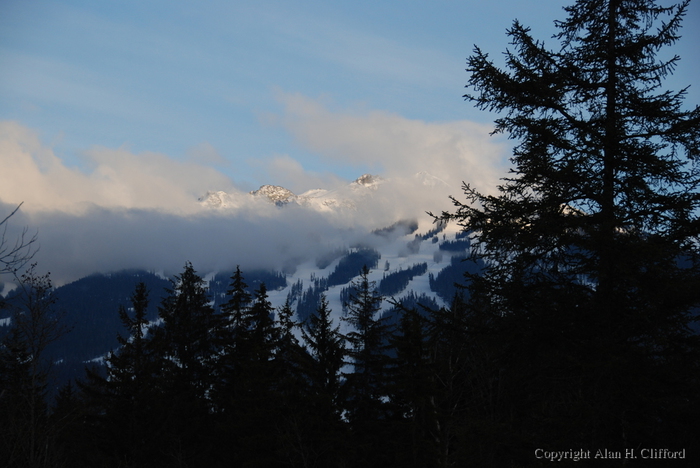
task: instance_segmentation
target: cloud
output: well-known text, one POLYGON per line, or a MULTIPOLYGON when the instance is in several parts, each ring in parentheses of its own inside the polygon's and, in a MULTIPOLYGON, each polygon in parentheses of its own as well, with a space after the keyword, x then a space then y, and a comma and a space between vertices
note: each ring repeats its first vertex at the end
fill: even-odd
POLYGON ((274 185, 280 185, 298 194, 317 188, 335 188, 348 182, 333 174, 328 172, 322 173, 308 170, 298 161, 289 155, 284 154, 282 155, 276 155, 267 159, 251 161, 251 164, 258 167, 263 174, 260 177, 264 179, 274 181, 274 185))
MULTIPOLYGON (((194 161, 178 161, 161 154, 149 152, 134 154, 124 148, 114 149, 94 147, 84 153, 83 157, 87 171, 67 166, 51 149, 42 144, 37 133, 15 122, 0 122, 0 188, 0 200, 16 204, 23 201, 25 211, 56 211, 81 213, 91 206, 115 208, 156 209, 161 211, 185 214, 198 211, 197 198, 212 187, 232 191, 233 185, 228 177, 214 169, 194 161)), ((205 148, 211 160, 211 148, 205 148)))
MULTIPOLYGON (((238 264, 244 269, 268 268, 281 270, 295 265, 337 245, 350 245, 360 237, 362 230, 339 230, 320 214, 299 208, 286 210, 277 209, 268 204, 278 216, 261 216, 251 210, 234 214, 211 211, 189 216, 144 209, 113 209, 93 207, 81 213, 50 212, 30 213, 20 211, 12 218, 8 238, 13 240, 23 226, 37 229, 40 249, 34 259, 42 271, 50 271, 54 280, 59 285, 95 272, 107 272, 136 268, 158 271, 171 275, 180 272, 186 260, 191 261, 197 270, 204 274, 213 271, 232 271, 238 264)), ((8 213, 13 206, 0 203, 0 215, 8 213)))
MULTIPOLYGON (((357 207, 335 212, 319 212, 300 206, 279 207, 236 190, 229 177, 208 165, 222 162, 219 154, 208 142, 193 148, 185 161, 150 152, 135 154, 124 148, 93 147, 83 153, 84 168, 70 167, 44 143, 36 132, 12 121, 0 124, 0 216, 23 202, 22 210, 12 219, 12 233, 25 226, 38 231, 41 249, 36 258, 42 270, 48 270, 59 284, 99 271, 106 272, 129 268, 142 268, 176 274, 188 260, 201 272, 247 268, 291 268, 324 252, 365 240, 370 229, 385 227, 401 219, 417 219, 430 223, 425 211, 439 212, 450 207, 448 195, 459 195, 462 179, 485 191, 492 190, 503 167, 503 146, 488 139, 488 128, 468 122, 427 123, 384 112, 333 111, 320 102, 300 95, 284 95, 285 110, 277 119, 306 148, 343 165, 373 166, 385 182, 355 199, 357 207), (223 190, 248 201, 234 210, 205 209, 196 200, 208 190, 223 190)), ((275 155, 257 164, 276 183, 284 185, 298 193, 313 188, 335 189, 338 197, 358 192, 336 176, 307 170, 301 162, 287 155, 275 155)))
POLYGON ((444 181, 458 191, 463 180, 485 192, 492 192, 503 173, 506 165, 506 146, 502 140, 489 136, 492 127, 468 121, 442 122, 435 123, 408 119, 399 115, 381 111, 359 112, 332 112, 323 102, 298 94, 280 94, 279 98, 285 106, 284 113, 278 120, 303 146, 327 158, 359 166, 368 165, 387 177, 406 178, 420 172, 426 172, 444 181))
MULTIPOLYGON (((7 238, 13 240, 25 226, 38 234, 40 249, 35 258, 42 271, 49 271, 58 285, 92 273, 134 268, 162 271, 169 275, 180 271, 185 261, 191 261, 200 272, 230 270, 236 267, 283 269, 314 258, 325 250, 354 244, 366 234, 365 224, 353 227, 353 216, 330 216, 297 206, 280 208, 261 199, 250 199, 248 204, 236 210, 207 210, 196 201, 207 188, 219 188, 247 197, 232 187, 229 179, 212 168, 189 161, 185 163, 157 153, 134 154, 125 149, 93 148, 84 154, 86 169, 69 167, 48 147, 43 144, 35 131, 13 122, 0 123, 0 214, 3 218, 22 201, 23 207, 11 220, 7 238)), ((298 176, 312 181, 299 165, 288 157, 278 157, 270 165, 270 171, 287 171, 293 179, 298 176)))

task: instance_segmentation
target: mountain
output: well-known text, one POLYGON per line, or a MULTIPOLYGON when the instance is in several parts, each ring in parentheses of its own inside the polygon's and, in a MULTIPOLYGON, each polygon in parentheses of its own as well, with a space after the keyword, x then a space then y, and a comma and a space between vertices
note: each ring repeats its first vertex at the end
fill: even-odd
MULTIPOLYGON (((296 312, 298 321, 304 321, 315 309, 321 294, 327 295, 335 324, 340 323, 345 331, 345 323, 340 321, 351 282, 366 264, 370 269, 369 278, 386 298, 381 312, 394 321, 397 313, 389 298, 413 307, 418 303, 434 308, 449 302, 456 292, 454 282, 461 282, 470 264, 461 261, 466 255, 469 244, 456 226, 434 225, 426 223, 422 226, 415 220, 404 220, 370 233, 361 244, 351 245, 322 253, 297 265, 289 271, 242 270, 243 275, 251 293, 262 283, 266 284, 272 305, 280 308, 287 300, 296 312)), ((55 292, 58 299, 57 308, 66 315, 61 319, 73 330, 50 349, 61 381, 81 376, 85 365, 117 348, 116 336, 125 332, 118 318, 119 305, 130 306, 129 298, 138 282, 145 281, 150 292, 149 319, 156 320, 158 306, 172 286, 169 279, 153 272, 131 270, 112 273, 97 273, 57 288, 55 292)), ((227 300, 226 295, 232 271, 197 271, 208 283, 212 304, 217 307, 227 300)), ((267 197, 274 203, 295 203, 285 191, 271 187, 250 196, 267 197)), ((364 178, 354 190, 370 190, 382 180, 364 178)), ((0 311, 0 335, 9 329, 9 310, 0 311)), ((6 299, 11 303, 13 295, 10 291, 6 299)))
MULTIPOLYGON (((364 204, 371 201, 379 188, 388 185, 391 190, 391 184, 395 181, 371 174, 364 174, 347 185, 332 189, 319 188, 311 189, 297 195, 285 187, 274 185, 263 185, 258 189, 247 193, 237 192, 209 191, 198 200, 204 208, 223 209, 238 209, 259 200, 267 201, 279 206, 291 204, 298 205, 322 212, 345 210, 360 210, 364 204)), ((414 175, 412 182, 419 186, 431 188, 450 188, 444 181, 425 172, 421 172, 414 175)))
POLYGON ((263 185, 257 190, 250 192, 253 197, 263 197, 276 204, 282 204, 287 203, 298 198, 294 193, 284 187, 272 185, 263 185))
MULTIPOLYGON (((291 237, 284 227, 301 219, 292 208, 312 211, 315 218, 326 217, 346 220, 348 224, 319 231, 316 224, 308 223, 301 235, 314 240, 301 256, 292 256, 279 271, 242 269, 251 292, 265 281, 273 307, 280 307, 288 300, 297 314, 297 320, 303 321, 314 311, 322 293, 327 296, 335 323, 346 325, 340 321, 351 283, 365 265, 371 269, 369 278, 386 298, 381 312, 392 318, 397 313, 389 298, 412 306, 418 303, 434 308, 449 302, 456 291, 453 283, 461 282, 469 264, 463 262, 470 244, 461 235, 457 226, 434 225, 425 215, 422 221, 406 218, 381 224, 387 212, 395 219, 399 216, 394 200, 405 200, 405 190, 447 188, 445 182, 423 171, 406 182, 366 174, 347 184, 333 188, 317 188, 298 194, 278 185, 265 185, 251 192, 210 191, 198 200, 203 209, 219 212, 223 221, 238 209, 248 209, 254 216, 261 207, 267 213, 286 215, 272 228, 280 230, 282 234, 262 237, 259 231, 251 231, 255 244, 265 250, 265 239, 283 239, 279 252, 284 255, 284 242, 294 243, 298 237, 291 237), (375 212, 374 218, 362 227, 351 225, 371 212, 375 212), (378 212, 375 208, 382 204, 386 211, 378 212)), ((82 375, 86 363, 103 357, 118 346, 116 335, 125 333, 118 316, 119 305, 130 307, 129 299, 137 283, 144 281, 150 291, 149 320, 157 320, 157 307, 171 286, 170 278, 157 273, 163 266, 153 265, 152 270, 100 271, 56 288, 57 308, 64 315, 61 319, 72 331, 49 349, 62 381, 82 375)), ((225 302, 231 271, 201 271, 195 260, 193 266, 208 283, 212 303, 216 307, 225 302)), ((188 243, 210 242, 216 249, 212 230, 201 229, 188 243)), ((11 328, 10 310, 0 308, 0 337, 11 328)), ((227 265, 237 265, 236 250, 223 246, 220 255, 227 265)), ((0 293, 10 304, 16 296, 11 284, 0 285, 0 293)), ((236 223, 242 229, 256 225, 236 223)))

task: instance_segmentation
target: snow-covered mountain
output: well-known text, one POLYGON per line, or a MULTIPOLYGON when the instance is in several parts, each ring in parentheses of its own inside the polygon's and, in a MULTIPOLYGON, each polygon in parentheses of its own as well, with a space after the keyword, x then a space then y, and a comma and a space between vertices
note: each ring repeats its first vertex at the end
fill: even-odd
MULTIPOLYGON (((218 209, 237 209, 260 200, 264 200, 280 206, 291 204, 309 208, 317 211, 324 212, 344 210, 358 210, 368 203, 374 201, 374 197, 380 187, 386 186, 389 191, 394 190, 392 185, 395 181, 371 174, 364 174, 347 185, 332 189, 320 188, 311 189, 299 194, 295 194, 290 190, 284 187, 276 185, 263 185, 258 189, 247 193, 237 192, 209 191, 198 200, 203 207, 218 209)), ((421 172, 414 175, 410 183, 422 188, 441 188, 445 189, 449 187, 444 181, 426 172, 421 172)))
POLYGON ((365 174, 344 187, 332 190, 320 188, 312 189, 298 195, 283 187, 275 185, 264 185, 257 189, 246 194, 238 192, 209 191, 198 200, 203 207, 223 209, 240 208, 246 204, 261 200, 265 200, 280 206, 288 204, 294 204, 312 208, 319 211, 347 208, 356 209, 359 201, 361 202, 386 180, 376 175, 365 174))
MULTIPOLYGON (((306 259, 281 271, 241 269, 252 293, 264 281, 268 287, 269 299, 273 306, 281 307, 287 300, 297 313, 297 319, 302 322, 316 309, 321 293, 327 297, 334 321, 347 331, 345 322, 341 321, 349 288, 365 264, 370 268, 369 278, 385 298, 381 312, 390 316, 397 313, 390 300, 406 301, 409 306, 419 303, 432 307, 438 307, 450 301, 455 291, 454 283, 462 280, 468 264, 461 261, 466 255, 469 243, 456 226, 405 220, 370 232, 360 244, 340 246, 335 250, 319 250, 317 257, 306 259)), ((118 318, 119 305, 129 306, 129 299, 138 281, 146 281, 151 292, 151 320, 156 320, 157 306, 165 295, 171 275, 142 271, 98 273, 58 288, 59 305, 74 330, 56 352, 56 360, 81 373, 85 362, 103 355, 117 346, 115 338, 118 333, 124 333, 118 318)), ((211 299, 215 307, 227 300, 225 294, 230 282, 231 271, 203 271, 193 264, 208 285, 211 299)), ((251 196, 284 195, 285 191, 267 190, 251 196)), ((0 329, 6 329, 10 324, 6 315, 0 314, 0 329)), ((380 181, 365 178, 363 187, 368 190, 380 181)))
MULTIPOLYGON (((101 356, 117 346, 116 335, 125 332, 119 323, 118 310, 120 305, 129 306, 129 298, 139 280, 147 282, 151 293, 151 320, 156 320, 157 308, 179 266, 189 259, 208 285, 212 302, 216 306, 225 302, 232 265, 243 263, 242 270, 252 292, 264 281, 268 287, 269 301, 278 308, 288 301, 302 322, 314 311, 322 294, 327 297, 335 323, 346 326, 342 319, 349 288, 365 264, 370 268, 369 278, 385 298, 381 312, 390 316, 397 313, 391 300, 437 307, 449 302, 455 292, 454 283, 463 280, 468 243, 457 226, 436 224, 425 213, 428 209, 439 210, 423 196, 437 191, 437 199, 446 200, 447 183, 424 171, 402 181, 366 174, 347 184, 331 188, 317 188, 298 194, 278 185, 265 185, 251 192, 208 191, 199 201, 203 215, 172 222, 179 227, 167 240, 167 246, 158 241, 162 254, 149 256, 152 250, 143 250, 138 268, 122 261, 132 271, 99 271, 56 289, 60 307, 73 330, 55 350, 56 360, 80 373, 87 361, 101 356)), ((10 327, 9 312, 0 311, 0 335, 10 327)), ((10 288, 1 284, 0 292, 7 294, 10 288)))

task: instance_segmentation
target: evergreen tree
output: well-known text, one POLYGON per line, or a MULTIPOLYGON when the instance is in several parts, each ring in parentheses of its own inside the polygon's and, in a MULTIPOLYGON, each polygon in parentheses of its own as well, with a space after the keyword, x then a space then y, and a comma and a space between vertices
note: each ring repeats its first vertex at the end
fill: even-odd
POLYGON ((294 333, 294 329, 300 325, 294 322, 294 312, 288 299, 287 299, 283 305, 278 311, 278 314, 280 342, 278 346, 281 350, 282 349, 300 344, 294 333))
POLYGON ((400 304, 396 304, 402 311, 397 332, 390 339, 390 344, 394 354, 390 375, 390 397, 392 410, 395 414, 391 432, 391 440, 395 443, 391 450, 397 455, 394 464, 409 467, 423 467, 438 466, 438 449, 437 445, 439 426, 435 404, 437 391, 433 365, 428 339, 426 319, 414 308, 405 308, 400 304))
POLYGON ((230 397, 234 392, 234 388, 237 383, 237 375, 240 371, 239 363, 245 359, 242 348, 251 327, 249 310, 252 299, 239 266, 231 277, 231 282, 226 293, 228 299, 221 307, 221 313, 222 325, 219 329, 216 338, 217 346, 220 350, 220 354, 214 364, 214 369, 216 384, 213 390, 214 403, 220 411, 232 402, 230 397))
POLYGON ((153 329, 153 343, 160 358, 161 374, 162 402, 169 406, 168 418, 164 423, 164 438, 168 439, 161 449, 165 452, 164 462, 206 466, 210 462, 213 446, 210 432, 209 416, 212 405, 210 394, 214 384, 212 368, 218 353, 216 336, 222 326, 220 317, 211 306, 204 281, 188 261, 182 273, 173 279, 173 288, 158 309, 163 324, 153 329))
POLYGON ((248 287, 245 281, 239 266, 238 265, 235 272, 231 277, 231 282, 226 294, 229 298, 227 302, 220 308, 227 321, 227 327, 233 330, 239 329, 246 330, 249 328, 249 324, 243 322, 246 315, 246 311, 252 301, 252 297, 247 290, 248 287))
POLYGON ((274 310, 268 296, 265 283, 261 283, 258 290, 255 293, 255 299, 250 309, 250 315, 248 319, 251 325, 249 333, 247 346, 251 353, 251 358, 260 362, 268 362, 272 360, 277 345, 279 340, 279 331, 275 323, 274 316, 274 310))
POLYGON ((302 326, 294 321, 294 313, 288 300, 284 305, 278 310, 277 341, 274 354, 275 367, 279 377, 277 386, 280 393, 292 404, 295 398, 300 398, 301 393, 307 393, 308 382, 306 369, 311 361, 309 354, 299 341, 293 331, 302 326))
POLYGON ((287 300, 279 310, 279 340, 274 361, 276 378, 275 393, 279 403, 277 433, 280 450, 280 460, 286 460, 287 466, 333 466, 339 452, 337 445, 342 438, 339 433, 340 419, 339 412, 332 407, 329 400, 318 394, 319 389, 316 385, 316 362, 311 355, 299 342, 292 331, 299 326, 304 337, 304 328, 293 320, 294 311, 287 300))
POLYGON ((45 419, 47 415, 47 409, 45 404, 46 386, 44 379, 40 380, 33 376, 31 367, 32 359, 27 347, 16 329, 8 334, 0 345, 0 437, 0 448, 8 467, 39 466, 48 466, 42 462, 43 456, 41 452, 37 453, 37 441, 41 441, 46 430, 45 419))
POLYGON ((277 466, 281 451, 277 424, 284 401, 278 381, 285 380, 282 371, 285 367, 275 359, 280 343, 280 332, 274 320, 274 310, 269 300, 265 283, 261 283, 251 303, 241 272, 237 270, 233 277, 229 300, 222 308, 225 314, 230 318, 220 363, 220 375, 217 382, 216 395, 218 409, 222 415, 219 446, 223 448, 225 458, 240 466, 277 466))
POLYGON ((111 352, 106 360, 106 376, 102 376, 100 370, 88 370, 85 382, 80 383, 94 414, 92 430, 88 435, 93 442, 105 454, 102 463, 117 466, 143 466, 156 464, 158 457, 153 447, 163 443, 158 437, 163 431, 163 424, 168 410, 158 403, 165 389, 163 381, 159 377, 161 363, 148 335, 149 322, 146 317, 148 305, 148 291, 144 282, 138 283, 131 298, 133 317, 122 304, 117 311, 129 337, 116 336, 121 348, 111 352))
MULTIPOLYGON (((492 457, 495 449, 499 456, 510 451, 510 446, 493 444, 494 433, 500 438, 499 443, 511 436, 499 423, 494 411, 499 404, 497 386, 500 362, 491 359, 479 333, 484 327, 479 321, 479 314, 468 307, 460 291, 453 298, 449 307, 437 308, 429 312, 426 345, 431 372, 429 387, 432 391, 425 429, 431 435, 432 447, 437 466, 445 467, 472 464, 480 466, 499 466, 500 459, 492 457)), ((521 442, 512 437, 515 447, 521 442)))
POLYGON ((81 394, 73 383, 70 381, 59 389, 50 416, 51 423, 56 429, 57 460, 60 461, 55 466, 87 467, 94 466, 108 466, 109 462, 105 460, 95 443, 96 434, 93 427, 85 423, 89 416, 87 406, 81 394))
POLYGON ((159 309, 159 315, 164 324, 156 329, 157 337, 165 358, 164 366, 169 377, 173 379, 175 385, 183 385, 195 393, 198 398, 203 398, 209 387, 209 373, 208 365, 215 352, 215 344, 214 335, 221 326, 219 318, 211 307, 204 281, 195 271, 192 264, 188 262, 180 275, 175 277, 170 295, 164 299, 159 309))
POLYGON ((386 388, 388 364, 389 358, 387 352, 388 327, 384 322, 383 317, 376 317, 381 309, 382 298, 376 290, 376 282, 368 280, 369 270, 365 265, 357 279, 352 282, 352 291, 349 301, 346 305, 348 313, 344 319, 354 328, 344 337, 349 344, 348 355, 351 359, 353 370, 345 375, 344 390, 346 401, 347 417, 351 425, 358 454, 358 463, 368 466, 380 466, 387 460, 383 457, 389 454, 380 447, 378 435, 386 428, 387 414, 386 398, 388 393, 386 388))
MULTIPOLYGON (((679 423, 682 412, 697 412, 697 377, 697 339, 688 332, 689 316, 700 303, 699 209, 700 108, 683 110, 684 91, 664 91, 661 84, 680 58, 658 59, 659 50, 674 43, 689 1, 663 8, 651 0, 579 0, 566 9, 568 18, 557 22, 559 47, 552 51, 531 36, 529 29, 516 21, 508 32, 514 48, 506 53, 506 70, 498 69, 478 47, 468 61, 469 85, 475 92, 464 96, 480 108, 505 114, 496 120, 496 131, 519 141, 513 153, 514 168, 495 196, 482 195, 466 184, 467 204, 454 200, 457 211, 443 214, 443 220, 456 220, 468 231, 474 231, 474 256, 488 265, 483 275, 472 279, 472 311, 481 315, 482 336, 498 332, 502 344, 488 351, 501 370, 497 382, 504 407, 500 419, 525 446, 535 445, 632 448, 657 443, 674 445, 697 440, 697 433, 679 423)), ((524 463, 530 456, 525 449, 520 456, 507 454, 502 463, 524 463)))
POLYGON ((135 291, 131 298, 133 316, 132 318, 122 304, 119 308, 118 313, 121 321, 128 333, 128 337, 118 336, 117 338, 120 345, 118 352, 111 352, 108 360, 108 365, 110 380, 113 384, 126 386, 124 393, 133 395, 135 401, 145 391, 149 380, 154 372, 152 351, 147 336, 150 323, 146 317, 149 300, 147 286, 142 282, 137 284, 135 291))
POLYGON ((340 400, 340 379, 345 353, 344 339, 338 326, 334 326, 326 296, 322 294, 316 312, 308 316, 301 328, 301 333, 306 350, 302 364, 303 374, 305 378, 304 401, 306 417, 300 419, 303 423, 303 444, 299 443, 299 449, 303 448, 305 466, 341 466, 343 461, 347 459, 347 428, 341 420, 342 404, 340 400))
POLYGON ((18 279, 20 293, 12 306, 15 310, 12 319, 13 326, 9 333, 0 343, 0 437, 0 447, 5 455, 4 460, 8 467, 36 467, 53 466, 57 461, 54 440, 57 432, 51 423, 47 401, 49 380, 52 366, 48 347, 68 331, 55 307, 56 299, 49 274, 41 275, 36 273, 36 264, 32 264, 18 279))
POLYGON ((339 416, 341 407, 339 399, 340 379, 340 371, 343 365, 345 354, 345 340, 340 331, 340 324, 334 327, 326 296, 322 293, 320 302, 315 314, 308 317, 302 328, 302 337, 312 359, 309 370, 310 384, 313 394, 321 400, 320 404, 330 413, 339 416))

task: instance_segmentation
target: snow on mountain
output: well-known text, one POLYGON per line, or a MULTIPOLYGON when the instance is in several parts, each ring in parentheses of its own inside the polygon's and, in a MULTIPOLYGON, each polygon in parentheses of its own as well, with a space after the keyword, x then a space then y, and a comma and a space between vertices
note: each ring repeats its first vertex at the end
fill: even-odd
MULTIPOLYGON (((259 189, 246 193, 229 193, 222 191, 209 191, 198 200, 203 207, 217 209, 236 209, 244 207, 254 200, 263 200, 273 203, 278 206, 283 206, 292 204, 308 208, 320 212, 356 211, 368 203, 373 202, 379 188, 384 186, 391 192, 393 181, 377 175, 365 174, 348 184, 334 189, 316 188, 308 190, 298 195, 283 187, 275 185, 263 185, 259 189)), ((412 184, 416 184, 420 187, 438 188, 449 188, 448 184, 425 171, 415 174, 412 184)))
POLYGON ((263 197, 276 204, 283 204, 294 200, 298 197, 294 193, 284 187, 272 185, 263 185, 257 190, 249 192, 254 197, 263 197))
MULTIPOLYGON (((194 246, 211 246, 217 253, 216 261, 200 261, 196 254, 189 257, 200 275, 208 282, 214 307, 218 307, 224 298, 231 266, 243 262, 242 272, 253 289, 267 275, 279 280, 276 286, 268 287, 269 299, 274 307, 281 307, 288 299, 302 322, 314 311, 319 294, 327 296, 334 320, 345 332, 347 325, 342 319, 348 290, 366 258, 370 269, 369 279, 379 287, 384 283, 387 299, 421 298, 433 306, 439 306, 450 300, 454 282, 463 279, 456 260, 465 256, 468 243, 459 237, 459 225, 437 225, 424 213, 429 209, 435 210, 431 200, 425 201, 421 196, 434 189, 436 198, 443 198, 444 190, 449 188, 444 181, 424 171, 401 181, 366 174, 350 183, 332 188, 315 188, 297 195, 282 186, 265 185, 251 192, 210 191, 198 200, 205 216, 194 221, 207 220, 213 228, 196 231, 203 237, 187 237, 181 247, 148 263, 148 271, 166 270, 168 278, 179 272, 162 263, 194 246), (219 236, 217 230, 225 231, 229 218, 237 222, 235 236, 219 236), (221 238, 233 243, 215 242, 221 238), (210 217, 206 210, 216 214, 210 217), (272 255, 275 262, 267 261, 272 255)), ((130 295, 135 282, 127 273, 97 280, 84 277, 79 286, 91 288, 91 281, 116 297, 108 304, 93 304, 90 309, 104 314, 98 328, 75 333, 75 340, 83 342, 98 332, 106 336, 85 349, 83 359, 90 359, 109 351, 99 347, 108 344, 118 321, 114 304, 130 295)), ((164 293, 164 273, 154 274, 141 270, 135 277, 147 277, 152 284, 153 301, 156 305, 164 293)), ((67 304, 82 304, 83 297, 76 293, 78 285, 67 284, 60 288, 67 304)), ((393 305, 385 299, 382 310, 389 313, 393 305)), ((77 316, 71 319, 75 323, 93 323, 77 316)), ((88 313, 82 305, 66 307, 88 313)))
POLYGON ((424 186, 433 187, 437 187, 450 188, 449 184, 443 180, 428 173, 424 171, 415 174, 414 179, 419 183, 424 186))
MULTIPOLYGON (((321 293, 327 297, 335 324, 340 324, 342 332, 348 332, 348 325, 344 320, 344 302, 349 288, 361 269, 364 251, 371 260, 369 278, 380 289, 383 281, 395 283, 390 293, 381 292, 386 296, 381 309, 387 314, 394 308, 389 299, 401 300, 410 295, 428 301, 428 305, 443 305, 451 298, 434 285, 437 280, 450 285, 461 279, 461 271, 446 277, 445 272, 455 266, 455 259, 462 258, 467 251, 452 248, 459 237, 459 227, 455 225, 434 225, 429 218, 419 222, 411 220, 396 223, 368 234, 360 244, 340 245, 335 252, 320 252, 318 257, 305 259, 283 271, 241 270, 252 291, 264 280, 268 286, 269 300, 274 307, 280 308, 288 299, 300 322, 316 309, 316 301, 321 293), (398 276, 417 267, 419 271, 396 288, 398 276), (274 278, 271 284, 262 278, 274 278), (355 256, 355 263, 347 261, 355 256)), ((83 369, 81 362, 101 356, 115 346, 113 338, 119 330, 117 308, 118 303, 129 307, 128 299, 137 281, 148 281, 153 305, 157 305, 170 285, 159 275, 138 270, 111 274, 93 275, 58 288, 57 293, 68 314, 66 320, 78 324, 69 340, 79 343, 71 356, 59 356, 67 362, 78 360, 77 368, 83 369), (86 304, 85 291, 92 291, 90 304, 86 304)), ((212 306, 217 307, 226 300, 225 292, 228 288, 231 271, 204 271, 198 269, 198 273, 208 283, 212 306)), ((6 315, 0 314, 0 325, 7 325, 6 315)))
MULTIPOLYGON (((349 184, 332 189, 316 188, 297 195, 284 187, 273 185, 265 185, 242 196, 230 195, 223 192, 209 192, 200 201, 203 206, 214 208, 237 208, 254 200, 272 203, 280 207, 293 205, 307 208, 320 213, 348 214, 352 212, 361 215, 368 207, 384 202, 386 197, 391 200, 392 190, 399 185, 413 187, 417 190, 425 188, 449 189, 449 185, 441 179, 423 170, 407 180, 397 181, 366 173, 349 184)), ((442 250, 440 240, 453 239, 459 230, 458 226, 442 226, 436 229, 430 218, 423 217, 420 224, 416 221, 400 221, 393 225, 376 229, 364 241, 366 247, 376 250, 380 254, 379 267, 371 269, 370 280, 379 284, 383 278, 422 263, 428 264, 426 272, 411 279, 401 295, 411 292, 419 296, 424 295, 442 304, 443 299, 430 288, 429 276, 436 276, 449 265, 453 256, 459 253, 442 250)), ((287 273, 287 287, 278 291, 270 291, 271 302, 276 306, 281 306, 290 296, 292 288, 301 284, 304 292, 314 285, 314 280, 329 276, 343 258, 340 254, 334 261, 326 262, 314 257, 299 263, 287 273)), ((349 282, 330 286, 324 291, 335 314, 339 314, 343 308, 340 291, 349 286, 349 282)), ((342 249, 352 249, 357 247, 341 246, 342 249)), ((389 303, 385 301, 385 308, 390 308, 389 303)), ((298 305, 293 297, 294 307, 298 305)))
POLYGON ((226 208, 233 209, 242 207, 246 202, 245 198, 236 193, 229 193, 222 191, 208 191, 205 195, 199 198, 198 200, 203 207, 214 208, 226 208))
MULTIPOLYGON (((403 289, 396 294, 385 298, 381 306, 384 312, 394 308, 389 299, 400 299, 411 293, 417 296, 423 296, 431 299, 440 305, 446 305, 446 300, 430 288, 430 276, 436 277, 451 264, 453 257, 463 255, 467 251, 444 251, 440 245, 446 240, 453 240, 460 230, 456 224, 438 227, 429 223, 422 223, 417 230, 384 229, 374 234, 376 243, 370 248, 377 251, 380 257, 376 267, 370 269, 369 279, 378 287, 384 278, 423 263, 427 265, 425 272, 414 276, 403 289), (387 238, 386 232, 390 233, 387 238)), ((270 302, 276 307, 280 307, 292 296, 291 306, 299 313, 298 318, 304 320, 299 297, 293 297, 292 290, 301 286, 302 294, 308 294, 318 281, 326 279, 335 271, 346 256, 342 255, 320 268, 318 259, 307 261, 297 266, 295 270, 286 274, 286 287, 275 290, 268 290, 270 302)), ((340 324, 345 333, 347 325, 341 319, 344 315, 343 308, 342 290, 348 288, 357 275, 345 282, 324 288, 323 293, 328 299, 334 323, 340 324)), ((357 246, 347 249, 351 253, 364 247, 357 246)))
POLYGON ((364 174, 353 182, 353 183, 349 186, 356 190, 358 185, 359 186, 374 189, 380 184, 386 180, 381 177, 369 174, 364 174))

